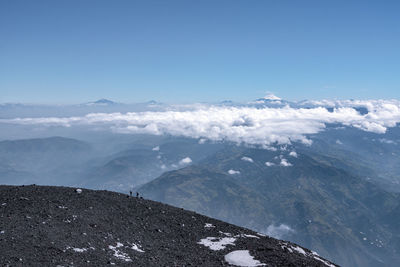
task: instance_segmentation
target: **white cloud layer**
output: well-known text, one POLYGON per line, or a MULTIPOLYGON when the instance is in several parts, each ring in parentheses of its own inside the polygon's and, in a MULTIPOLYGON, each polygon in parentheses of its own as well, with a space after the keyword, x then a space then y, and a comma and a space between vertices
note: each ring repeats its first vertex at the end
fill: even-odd
POLYGON ((307 136, 324 130, 327 124, 338 124, 355 127, 365 131, 380 133, 385 133, 388 127, 393 127, 400 122, 400 102, 395 100, 387 101, 380 100, 366 101, 355 101, 329 102, 313 103, 313 105, 322 104, 311 108, 295 108, 288 106, 280 108, 274 108, 266 107, 260 108, 245 106, 236 107, 222 106, 208 106, 204 105, 192 107, 185 110, 175 110, 152 112, 109 113, 93 113, 80 117, 66 117, 62 118, 54 117, 30 118, 0 119, 0 123, 9 123, 29 125, 58 126, 70 127, 78 125, 103 126, 120 133, 139 133, 159 135, 166 134, 218 141, 224 140, 239 143, 268 146, 274 143, 287 144, 293 141, 299 141, 305 143, 311 143, 307 136), (362 114, 352 107, 363 107, 368 110, 368 114, 362 114), (335 107, 332 111, 324 107, 330 105, 335 107))

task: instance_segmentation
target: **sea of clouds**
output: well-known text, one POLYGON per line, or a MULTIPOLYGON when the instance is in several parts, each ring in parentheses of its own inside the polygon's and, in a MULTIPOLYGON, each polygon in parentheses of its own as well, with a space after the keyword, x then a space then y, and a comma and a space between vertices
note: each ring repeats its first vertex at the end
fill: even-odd
POLYGON ((171 108, 161 111, 130 112, 126 113, 91 113, 84 116, 66 117, 51 117, 0 119, 0 123, 31 125, 71 127, 81 125, 104 127, 112 131, 120 133, 135 133, 159 135, 167 134, 177 136, 206 139, 216 141, 228 141, 253 145, 268 146, 275 143, 280 144, 287 144, 297 140, 307 144, 311 142, 307 136, 324 130, 329 124, 333 124, 357 128, 366 131, 377 133, 385 133, 388 127, 395 127, 400 121, 400 101, 394 100, 371 100, 367 101, 355 100, 346 101, 309 101, 294 106, 288 105, 281 107, 270 107, 266 105, 245 105, 235 106, 213 105, 189 105, 186 109, 169 107, 171 108), (360 107, 367 109, 369 113, 363 114, 356 110, 360 107))

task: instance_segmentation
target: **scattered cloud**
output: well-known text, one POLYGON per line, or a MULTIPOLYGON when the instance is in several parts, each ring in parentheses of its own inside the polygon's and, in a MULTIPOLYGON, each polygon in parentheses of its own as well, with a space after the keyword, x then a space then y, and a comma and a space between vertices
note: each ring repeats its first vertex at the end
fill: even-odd
POLYGON ((159 148, 161 147, 157 146, 151 149, 154 151, 159 151, 161 149, 159 148))
POLYGON ((288 162, 285 158, 282 158, 280 164, 280 166, 288 167, 293 165, 292 164, 288 162))
POLYGON ((192 161, 190 157, 186 157, 182 159, 179 163, 180 165, 184 165, 192 163, 192 161))
POLYGON ((221 106, 199 105, 189 106, 185 109, 181 107, 176 110, 138 112, 118 113, 91 113, 81 117, 53 117, 31 118, 0 119, 0 123, 8 123, 29 125, 58 126, 68 127, 86 125, 96 127, 103 127, 119 133, 148 134, 160 135, 165 134, 188 137, 197 138, 201 144, 204 140, 221 141, 225 140, 237 143, 245 143, 251 145, 260 145, 266 147, 275 144, 289 144, 295 140, 307 144, 311 143, 307 136, 323 131, 330 124, 349 127, 355 127, 365 131, 377 133, 385 133, 388 127, 393 127, 400 122, 400 101, 392 100, 379 100, 363 101, 353 100, 351 101, 309 101, 307 108, 296 108, 288 105, 280 108, 264 107, 260 108, 248 106, 221 106), (357 108, 361 107, 368 111, 360 113, 357 108))
POLYGON ((382 139, 379 139, 379 142, 387 144, 396 144, 396 142, 392 140, 384 138, 380 138, 382 139))
POLYGON ((290 156, 297 158, 298 156, 296 152, 297 151, 292 151, 289 153, 289 157, 290 156))
POLYGON ((241 160, 253 163, 254 162, 252 158, 244 156, 244 157, 241 158, 241 160))
POLYGON ((266 234, 270 236, 278 239, 282 239, 283 238, 289 234, 294 232, 294 230, 289 226, 285 224, 281 224, 277 226, 273 224, 272 224, 267 227, 266 231, 264 231, 265 233, 266 234))
POLYGON ((227 172, 229 173, 227 174, 234 175, 240 174, 240 171, 235 170, 231 169, 227 172))
POLYGON ((269 162, 265 162, 265 165, 269 167, 272 166, 276 165, 274 164, 276 163, 269 162))

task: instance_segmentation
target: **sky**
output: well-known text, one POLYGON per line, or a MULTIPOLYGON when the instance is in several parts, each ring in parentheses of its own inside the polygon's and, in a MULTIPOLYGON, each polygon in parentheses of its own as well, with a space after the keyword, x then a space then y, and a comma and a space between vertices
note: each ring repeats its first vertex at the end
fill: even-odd
POLYGON ((129 103, 153 100, 170 103, 201 102, 212 102, 225 100, 250 101, 271 93, 288 100, 314 99, 400 99, 400 1, 255 1, 216 1, 143 1, 61 0, 37 1, 0 0, 0 102, 53 103, 81 103, 102 98, 129 103))

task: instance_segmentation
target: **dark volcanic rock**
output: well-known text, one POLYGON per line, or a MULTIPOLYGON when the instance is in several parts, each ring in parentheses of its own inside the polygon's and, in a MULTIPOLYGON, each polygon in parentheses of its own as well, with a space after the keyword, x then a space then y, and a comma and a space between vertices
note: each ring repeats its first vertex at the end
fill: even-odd
POLYGON ((0 186, 0 261, 3 266, 102 266, 106 265, 155 266, 230 266, 225 257, 229 252, 246 250, 254 259, 268 266, 335 266, 310 251, 294 244, 260 235, 252 231, 188 211, 163 204, 108 191, 78 190, 74 188, 33 186, 0 186))

